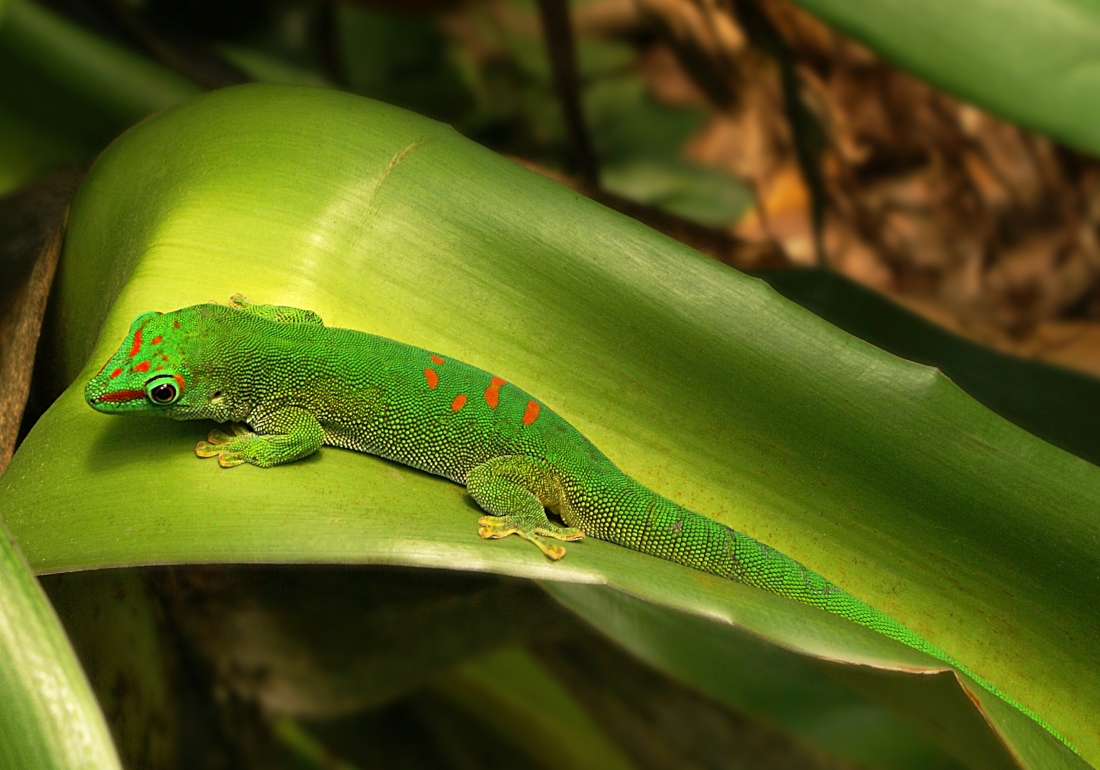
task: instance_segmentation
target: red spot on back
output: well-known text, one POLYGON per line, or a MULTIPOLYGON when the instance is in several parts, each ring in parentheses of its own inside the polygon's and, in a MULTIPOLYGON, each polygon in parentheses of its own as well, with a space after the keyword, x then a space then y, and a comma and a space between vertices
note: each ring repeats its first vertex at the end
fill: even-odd
POLYGON ((430 354, 430 358, 432 362, 438 365, 442 365, 445 363, 444 359, 434 354, 430 354))
POLYGON ((150 361, 143 361, 138 364, 134 366, 134 371, 143 373, 147 372, 150 368, 150 361))
POLYGON ((493 376, 491 379, 490 384, 486 389, 484 395, 485 400, 489 407, 495 409, 498 405, 500 388, 507 382, 499 377, 493 376))
POLYGON ((116 378, 124 371, 120 368, 115 368, 109 376, 112 379, 116 378))
POLYGON ((457 412, 466 404, 467 400, 467 396, 463 394, 459 394, 454 399, 451 406, 452 412, 457 412))
POLYGON ((439 379, 437 373, 433 370, 429 368, 424 370, 424 376, 428 384, 429 388, 433 390, 437 387, 439 379))
POLYGON ((140 399, 145 399, 145 393, 141 390, 121 390, 119 391, 106 393, 98 397, 97 401, 104 402, 122 402, 140 399))
POLYGON ((151 344, 159 344, 162 340, 162 335, 157 335, 151 340, 151 344))
POLYGON ((533 401, 528 401, 522 420, 524 425, 531 425, 538 417, 540 410, 540 405, 533 401))
POLYGON ((129 354, 130 358, 135 357, 141 346, 142 342, 142 330, 139 328, 135 333, 131 349, 129 354))
POLYGON ((180 329, 180 324, 178 320, 173 321, 173 328, 176 329, 180 329))

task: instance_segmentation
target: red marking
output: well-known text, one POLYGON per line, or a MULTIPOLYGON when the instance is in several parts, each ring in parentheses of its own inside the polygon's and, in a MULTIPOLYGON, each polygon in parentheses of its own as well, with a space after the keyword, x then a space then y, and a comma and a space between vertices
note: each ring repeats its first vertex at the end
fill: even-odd
POLYGON ((120 368, 115 368, 110 375, 111 380, 112 379, 116 378, 121 374, 123 370, 120 368))
POLYGON ((98 397, 97 401, 104 402, 123 402, 145 398, 145 392, 141 390, 121 390, 119 391, 106 393, 98 397))
POLYGON ((485 390, 484 397, 486 402, 490 408, 497 408, 499 401, 499 394, 500 388, 507 382, 499 377, 492 376, 489 387, 485 390))
POLYGON ((143 361, 138 364, 134 366, 134 371, 143 373, 147 372, 150 368, 150 361, 143 361))
POLYGON ((165 354, 163 352, 159 352, 158 354, 161 359, 167 362, 170 358, 165 354))
POLYGON ((540 405, 533 401, 528 401, 522 420, 524 425, 531 425, 538 417, 540 409, 540 405))
POLYGON ((444 359, 432 353, 430 356, 431 361, 437 365, 442 365, 445 363, 444 359))
POLYGON ((139 328, 135 333, 132 346, 129 354, 130 358, 135 357, 141 346, 142 340, 142 330, 139 328))
POLYGON ((180 329, 180 324, 178 320, 175 320, 173 324, 173 328, 176 329, 180 329))
POLYGON ((457 412, 466 404, 467 400, 467 396, 463 394, 458 394, 455 398, 452 403, 451 408, 453 412, 457 412))
POLYGON ((183 377, 178 374, 174 374, 173 377, 179 387, 179 393, 182 394, 185 389, 185 382, 183 377))
POLYGON ((439 379, 437 373, 431 369, 425 369, 423 373, 430 389, 434 390, 437 387, 439 379))
POLYGON ((151 344, 159 344, 162 340, 162 335, 157 335, 151 340, 151 344))

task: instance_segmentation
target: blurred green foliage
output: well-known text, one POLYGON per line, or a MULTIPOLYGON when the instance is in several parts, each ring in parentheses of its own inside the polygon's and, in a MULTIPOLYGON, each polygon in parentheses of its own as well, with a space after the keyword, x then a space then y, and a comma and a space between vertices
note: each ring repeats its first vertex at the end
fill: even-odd
MULTIPOLYGON (((344 88, 453 124, 466 135, 501 152, 521 156, 553 168, 570 168, 571 155, 532 1, 514 0, 507 6, 524 24, 503 25, 485 10, 471 9, 473 36, 464 41, 448 37, 430 15, 339 5, 331 8, 330 28, 321 23, 326 5, 319 2, 274 3, 253 14, 230 14, 228 23, 190 31, 209 35, 215 51, 250 78, 264 82, 344 88)), ((164 67, 153 64, 137 53, 99 40, 61 17, 26 0, 13 0, 0 30, 0 194, 61 167, 90 160, 113 137, 142 116, 201 90, 164 67), (124 72, 132 83, 118 82, 124 72)), ((700 224, 720 226, 734 222, 752 202, 747 187, 730 175, 680 160, 681 147, 706 117, 703 106, 665 106, 654 99, 634 67, 636 50, 629 44, 587 38, 579 41, 578 54, 584 107, 607 189, 628 199, 655 206, 700 224)), ((173 3, 151 0, 132 10, 151 23, 172 23, 180 15, 173 3)))

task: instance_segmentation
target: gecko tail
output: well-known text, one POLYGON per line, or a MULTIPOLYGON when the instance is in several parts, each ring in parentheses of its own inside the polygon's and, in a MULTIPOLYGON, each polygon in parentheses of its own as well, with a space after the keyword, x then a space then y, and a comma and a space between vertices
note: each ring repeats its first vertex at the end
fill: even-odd
POLYGON ((631 549, 764 590, 838 615, 922 652, 952 667, 1029 717, 1074 752, 1079 753, 1066 738, 1043 718, 973 671, 893 618, 875 609, 785 554, 751 537, 667 499, 624 475, 617 491, 601 499, 616 499, 620 510, 630 514, 595 518, 596 526, 585 524, 585 531, 593 536, 631 549))

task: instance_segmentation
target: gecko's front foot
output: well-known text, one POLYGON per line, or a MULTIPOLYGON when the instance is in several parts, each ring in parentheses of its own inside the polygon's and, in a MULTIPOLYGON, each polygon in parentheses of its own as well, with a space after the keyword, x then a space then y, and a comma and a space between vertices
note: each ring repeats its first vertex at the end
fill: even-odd
POLYGON ((488 515, 479 518, 479 535, 486 539, 497 539, 516 534, 534 544, 548 557, 553 560, 560 560, 565 554, 565 549, 562 545, 551 542, 548 538, 565 541, 577 541, 584 538, 584 533, 578 529, 560 526, 548 521, 543 514, 540 520, 518 514, 510 514, 502 516, 488 515))
POLYGON ((245 449, 248 443, 256 439, 256 435, 245 426, 234 422, 231 427, 232 434, 228 434, 220 429, 214 429, 208 435, 207 440, 199 441, 196 446, 195 451, 196 455, 202 458, 217 457, 219 465, 226 468, 233 467, 249 461, 245 449))

